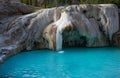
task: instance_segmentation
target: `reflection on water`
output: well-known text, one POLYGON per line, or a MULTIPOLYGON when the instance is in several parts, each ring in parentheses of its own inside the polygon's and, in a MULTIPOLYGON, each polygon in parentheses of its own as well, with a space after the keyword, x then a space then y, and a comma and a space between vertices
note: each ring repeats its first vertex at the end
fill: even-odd
POLYGON ((4 77, 21 78, 120 78, 120 49, 108 47, 109 48, 75 48, 65 49, 62 51, 56 52, 52 52, 49 50, 39 50, 28 52, 24 52, 12 57, 5 62, 0 68, 0 77, 4 77))

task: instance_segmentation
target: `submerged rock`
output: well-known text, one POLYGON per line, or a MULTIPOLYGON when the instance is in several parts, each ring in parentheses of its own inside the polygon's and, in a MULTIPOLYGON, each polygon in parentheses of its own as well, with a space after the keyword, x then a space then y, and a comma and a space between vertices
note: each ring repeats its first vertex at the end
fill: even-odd
MULTIPOLYGON (((37 11, 33 13, 30 13, 32 11, 30 10, 20 10, 21 7, 20 6, 19 11, 9 10, 12 7, 7 8, 8 12, 4 14, 2 13, 1 8, 0 10, 0 14, 4 15, 0 15, 0 55, 4 55, 7 57, 17 53, 23 50, 42 49, 48 48, 54 50, 61 50, 63 46, 65 47, 74 46, 81 47, 79 46, 90 47, 94 47, 109 46, 112 42, 112 35, 119 30, 118 19, 118 11, 116 6, 112 4, 107 4, 91 5, 85 4, 87 5, 73 5, 65 7, 65 6, 54 8, 42 9, 37 11), (29 13, 31 14, 21 15, 23 14, 16 14, 20 11, 20 13, 29 13), (12 12, 16 13, 11 16, 9 13, 14 13, 12 12), (2 17, 1 16, 4 16, 4 18, 2 17), (8 53, 5 52, 9 51, 8 52, 8 53), (10 46, 15 46, 13 47, 10 46), (10 50, 9 47, 11 48, 10 50)), ((22 6, 23 4, 19 4, 22 6)))

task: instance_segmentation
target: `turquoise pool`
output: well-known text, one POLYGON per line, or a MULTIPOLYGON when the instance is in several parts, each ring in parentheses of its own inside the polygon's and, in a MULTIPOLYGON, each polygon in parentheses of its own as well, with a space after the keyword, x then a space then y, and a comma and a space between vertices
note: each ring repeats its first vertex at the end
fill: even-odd
POLYGON ((38 50, 27 52, 23 52, 14 56, 10 58, 1 66, 0 67, 0 77, 3 78, 9 78, 7 77, 14 78, 120 78, 120 49, 111 47, 108 47, 104 48, 73 48, 65 49, 62 51, 57 52, 53 52, 49 50, 38 50))

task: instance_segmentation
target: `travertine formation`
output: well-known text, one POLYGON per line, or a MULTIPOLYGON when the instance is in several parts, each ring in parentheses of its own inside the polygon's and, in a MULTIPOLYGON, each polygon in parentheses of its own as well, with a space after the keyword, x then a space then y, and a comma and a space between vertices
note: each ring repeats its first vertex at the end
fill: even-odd
POLYGON ((103 4, 99 5, 81 5, 77 6, 75 5, 66 7, 62 13, 60 19, 52 24, 53 25, 57 28, 56 35, 56 50, 61 50, 63 45, 66 45, 67 42, 69 47, 69 45, 72 46, 74 44, 75 47, 76 43, 75 44, 76 40, 79 46, 83 45, 89 47, 94 47, 109 46, 112 42, 112 35, 116 32, 117 32, 119 28, 118 13, 117 7, 114 5, 109 4, 105 5, 101 5, 103 4), (69 32, 63 33, 65 29, 66 29, 68 28, 70 29, 69 32), (63 35, 68 33, 67 38, 63 38, 65 37, 67 37, 63 35), (73 34, 76 32, 78 32, 78 34, 73 34), (74 31, 74 32, 72 31, 73 29, 74 31))
MULTIPOLYGON (((119 30, 118 19, 118 10, 116 6, 112 4, 108 4, 90 5, 87 4, 83 5, 73 5, 65 7, 65 6, 53 8, 46 9, 42 9, 32 13, 32 9, 25 5, 15 1, 16 0, 8 0, 10 4, 11 3, 17 4, 15 9, 12 9, 13 5, 8 8, 6 4, 9 4, 5 2, 1 2, 4 3, 0 6, 0 62, 1 62, 8 57, 17 53, 23 50, 43 49, 48 48, 54 50, 61 50, 63 46, 64 47, 69 47, 73 46, 82 47, 97 47, 108 46, 113 44, 112 39, 113 34, 117 32, 119 30), (6 6, 6 8, 2 8, 1 9, 2 5, 6 6), (26 13, 30 13, 31 14, 26 14, 26 13), (20 8, 24 7, 24 9, 20 8), (5 12, 5 14, 3 13, 2 12, 5 12), (5 9, 2 11, 1 10, 5 9), (25 14, 27 15, 22 15, 25 14)), ((4 1, 2 0, 0 0, 0 1, 4 1)))

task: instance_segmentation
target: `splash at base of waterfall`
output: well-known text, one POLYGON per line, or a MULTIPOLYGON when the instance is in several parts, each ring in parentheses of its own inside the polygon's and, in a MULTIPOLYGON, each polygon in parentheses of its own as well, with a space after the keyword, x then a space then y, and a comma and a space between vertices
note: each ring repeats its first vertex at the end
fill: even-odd
POLYGON ((60 54, 64 53, 64 51, 58 51, 59 55, 60 54))

